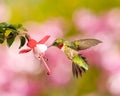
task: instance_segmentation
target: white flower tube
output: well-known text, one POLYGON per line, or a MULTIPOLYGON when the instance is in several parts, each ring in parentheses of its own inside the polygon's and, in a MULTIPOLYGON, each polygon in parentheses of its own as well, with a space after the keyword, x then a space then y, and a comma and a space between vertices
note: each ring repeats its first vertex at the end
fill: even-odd
POLYGON ((44 59, 46 49, 47 51, 47 46, 44 44, 37 44, 35 48, 34 46, 33 52, 36 58, 44 63, 45 66, 48 71, 47 74, 49 75, 50 74, 50 70, 47 64, 46 65, 46 61, 44 59))

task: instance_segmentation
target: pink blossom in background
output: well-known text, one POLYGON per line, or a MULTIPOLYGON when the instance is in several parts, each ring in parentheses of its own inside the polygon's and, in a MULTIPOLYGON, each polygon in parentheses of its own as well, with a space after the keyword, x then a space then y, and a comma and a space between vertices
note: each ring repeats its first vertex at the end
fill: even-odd
MULTIPOLYGON (((99 17, 97 17, 98 20, 100 20, 99 22, 95 22, 94 19, 95 19, 96 21, 96 16, 92 14, 91 16, 91 12, 88 10, 83 10, 81 11, 82 10, 78 11, 77 15, 78 21, 76 24, 80 25, 79 26, 75 25, 80 29, 82 29, 82 30, 85 34, 86 35, 87 33, 87 37, 92 38, 96 38, 102 41, 103 43, 102 42, 101 46, 97 46, 95 47, 99 47, 94 49, 98 51, 96 52, 99 52, 100 57, 101 57, 99 61, 102 66, 106 69, 110 71, 116 70, 115 69, 120 67, 119 64, 120 62, 118 62, 119 60, 119 51, 117 47, 117 45, 115 39, 116 39, 115 36, 115 32, 116 34, 119 32, 115 31, 112 31, 117 29, 118 28, 111 26, 113 27, 109 26, 113 24, 109 24, 111 23, 107 21, 109 21, 110 21, 110 20, 115 22, 115 18, 113 18, 113 20, 109 18, 106 17, 110 16, 109 17, 111 16, 107 14, 104 14, 99 17), (100 21, 106 21, 106 22, 103 23, 108 26, 104 26, 104 28, 102 27, 98 27, 101 29, 97 30, 96 31, 96 27, 100 26, 101 22, 100 21), (84 24, 84 29, 82 25, 82 24, 86 22, 89 24, 84 24), (95 27, 91 27, 92 24, 91 25, 91 21, 93 23, 94 22, 93 26, 95 27), (89 21, 87 22, 87 21, 89 17, 90 23, 89 21), (92 28, 93 31, 91 31, 91 28, 92 28), (88 16, 87 18, 84 17, 88 16), (105 17, 103 18, 100 17, 105 17), (113 64, 112 66, 110 65, 113 64), (80 21, 79 19, 80 17, 80 21), (114 64, 114 68, 113 66, 114 64)), ((109 14, 111 13, 110 11, 109 14)), ((118 12, 117 10, 116 12, 118 12)))
POLYGON ((29 93, 28 91, 28 96, 39 96, 37 95, 38 93, 39 95, 40 96, 43 96, 41 95, 45 90, 46 86, 45 85, 47 84, 43 83, 45 82, 40 79, 35 80, 37 79, 30 79, 28 80, 28 84, 29 90, 28 88, 29 93))
POLYGON ((48 58, 48 63, 51 69, 51 74, 48 79, 54 84, 57 85, 64 85, 68 83, 71 79, 72 75, 72 66, 71 62, 61 50, 55 47, 52 47, 48 49, 46 54, 48 58))
POLYGON ((76 26, 77 29, 81 31, 87 35, 88 35, 92 36, 97 34, 99 35, 103 34, 115 40, 117 36, 117 38, 119 38, 118 35, 120 35, 120 31, 119 33, 120 27, 120 17, 119 19, 120 13, 120 9, 116 8, 113 9, 107 12, 103 13, 99 15, 96 15, 90 10, 85 9, 79 10, 76 11, 73 16, 73 21, 76 26))
POLYGON ((113 8, 113 9, 109 11, 106 15, 106 23, 111 27, 112 31, 111 34, 112 32, 111 36, 112 34, 112 38, 114 38, 114 41, 115 39, 117 43, 120 39, 119 37, 120 33, 119 31, 120 29, 120 9, 118 8, 113 8))
POLYGON ((120 9, 118 8, 113 8, 113 9, 107 12, 106 17, 106 23, 115 31, 116 29, 116 31, 120 30, 120 17, 119 19, 120 15, 120 9))
MULTIPOLYGON (((0 46, 0 52, 1 56, 0 65, 1 66, 0 69, 0 95, 3 96, 30 96, 27 94, 31 92, 31 86, 29 86, 28 81, 31 78, 26 78, 27 74, 36 74, 35 70, 36 66, 33 64, 36 64, 37 62, 35 63, 35 59, 34 61, 31 57, 32 60, 31 61, 33 60, 32 64, 29 59, 27 63, 25 60, 27 58, 28 58, 27 56, 24 60, 24 56, 22 57, 21 55, 19 58, 18 49, 17 51, 18 47, 17 49, 13 48, 15 44, 13 44, 13 46, 9 49, 5 48, 7 47, 0 46)), ((35 87, 38 88, 37 86, 40 86, 38 85, 35 87)), ((32 93, 34 91, 33 89, 32 93)), ((41 90, 40 88, 39 90, 41 90)))
POLYGON ((42 88, 40 84, 38 85, 32 81, 33 82, 28 81, 29 79, 23 76, 18 75, 16 74, 15 76, 15 73, 12 79, 8 78, 8 80, 4 86, 1 86, 0 89, 0 95, 3 96, 33 96, 37 93, 35 92, 39 90, 40 93, 42 89, 40 88, 42 88), (33 95, 30 95, 31 94, 33 95))
POLYGON ((109 72, 109 76, 108 81, 109 84, 105 86, 108 86, 108 90, 113 94, 117 96, 119 96, 120 94, 118 83, 119 82, 120 82, 119 76, 120 64, 120 54, 119 45, 120 37, 119 39, 120 31, 119 33, 120 27, 120 9, 114 8, 116 9, 113 9, 104 14, 104 13, 99 16, 98 14, 98 16, 94 14, 89 10, 85 9, 86 10, 80 10, 75 12, 73 19, 75 24, 77 28, 78 29, 84 33, 84 37, 96 38, 102 41, 103 43, 95 48, 94 50, 92 49, 86 51, 82 51, 81 53, 85 54, 90 60, 87 61, 91 63, 89 64, 94 63, 99 67, 99 66, 101 67, 108 72, 109 72), (78 22, 77 20, 78 18, 78 22), (88 53, 86 52, 88 51, 88 53))
POLYGON ((76 28, 80 31, 84 32, 89 35, 94 34, 101 32, 105 32, 103 33, 108 32, 111 30, 111 25, 110 27, 108 23, 106 23, 107 20, 105 15, 104 14, 100 15, 95 15, 91 10, 85 9, 80 9, 82 10, 78 10, 74 13, 73 17, 73 21, 76 26, 76 28))
POLYGON ((60 18, 56 19, 52 19, 48 20, 43 23, 33 22, 28 22, 25 24, 26 26, 29 30, 29 32, 28 33, 32 36, 30 37, 37 39, 35 40, 40 40, 42 38, 46 35, 50 35, 51 37, 47 43, 47 45, 51 44, 51 42, 53 42, 56 38, 61 37, 63 36, 64 30, 63 32, 64 26, 64 20, 62 18, 58 19, 60 18))
POLYGON ((7 60, 6 60, 8 57, 7 51, 8 51, 6 47, 4 45, 0 45, 0 55, 1 53, 0 58, 2 58, 0 61, 0 66, 2 66, 2 64, 7 63, 7 60))
POLYGON ((80 9, 82 10, 78 10, 74 13, 73 17, 73 21, 75 24, 78 30, 81 30, 87 32, 95 32, 98 28, 99 18, 89 10, 85 9, 80 9))
POLYGON ((17 41, 16 40, 10 48, 9 49, 9 53, 8 51, 9 56, 8 61, 10 62, 5 65, 8 66, 12 71, 16 72, 20 72, 24 73, 25 71, 25 73, 34 74, 41 72, 40 65, 39 63, 41 62, 37 61, 32 52, 30 52, 26 54, 19 54, 19 48, 18 50, 19 42, 17 41))
POLYGON ((120 94, 120 85, 119 87, 120 81, 120 71, 116 72, 118 73, 111 74, 111 75, 108 79, 108 87, 109 91, 114 95, 112 96, 119 96, 120 94))

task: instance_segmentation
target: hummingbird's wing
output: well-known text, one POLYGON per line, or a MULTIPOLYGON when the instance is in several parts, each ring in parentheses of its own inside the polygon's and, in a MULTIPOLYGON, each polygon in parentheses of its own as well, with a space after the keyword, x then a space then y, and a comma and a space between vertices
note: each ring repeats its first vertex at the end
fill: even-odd
POLYGON ((84 50, 96 45, 103 42, 99 41, 101 40, 93 39, 79 39, 81 40, 76 40, 72 42, 70 42, 74 44, 74 47, 71 46, 71 48, 78 51, 79 50, 84 50))
POLYGON ((77 79, 79 75, 82 76, 82 73, 86 71, 87 69, 88 71, 88 65, 84 57, 83 57, 79 54, 75 56, 74 56, 72 60, 73 61, 72 64, 72 70, 73 74, 77 79))

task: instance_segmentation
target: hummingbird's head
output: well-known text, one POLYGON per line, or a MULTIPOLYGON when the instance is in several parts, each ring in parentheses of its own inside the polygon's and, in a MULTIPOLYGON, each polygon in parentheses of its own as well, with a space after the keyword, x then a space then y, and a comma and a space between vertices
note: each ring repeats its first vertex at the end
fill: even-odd
POLYGON ((55 40, 51 46, 62 47, 64 42, 64 40, 60 38, 59 38, 55 40))

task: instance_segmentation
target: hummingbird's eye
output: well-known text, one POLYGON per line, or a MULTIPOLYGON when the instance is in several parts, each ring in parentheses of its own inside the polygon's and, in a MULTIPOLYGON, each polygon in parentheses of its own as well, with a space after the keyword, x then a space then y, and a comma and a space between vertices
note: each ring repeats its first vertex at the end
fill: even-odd
POLYGON ((53 45, 58 45, 58 43, 56 42, 54 42, 53 45))

